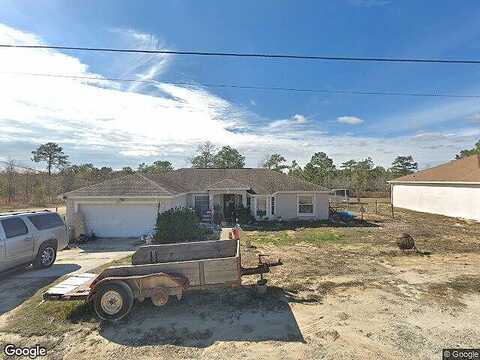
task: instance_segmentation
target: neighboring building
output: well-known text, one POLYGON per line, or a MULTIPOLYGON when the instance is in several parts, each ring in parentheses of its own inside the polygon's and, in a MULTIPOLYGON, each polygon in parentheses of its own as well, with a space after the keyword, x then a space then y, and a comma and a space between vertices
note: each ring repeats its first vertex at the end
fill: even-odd
POLYGON ((462 159, 452 161, 442 165, 405 176, 390 181, 392 202, 394 206, 418 211, 477 220, 480 220, 480 155, 473 155, 462 159))
POLYGON ((226 219, 231 218, 233 210, 241 204, 250 209, 252 215, 257 219, 329 219, 329 190, 318 185, 268 169, 196 169, 191 168, 177 170, 162 176, 154 176, 134 174, 90 186, 64 194, 67 210, 67 223, 71 229, 73 216, 77 211, 83 215, 87 233, 92 232, 101 237, 128 237, 139 236, 154 229, 157 213, 176 207, 192 207, 202 214, 215 208, 223 213, 226 219))

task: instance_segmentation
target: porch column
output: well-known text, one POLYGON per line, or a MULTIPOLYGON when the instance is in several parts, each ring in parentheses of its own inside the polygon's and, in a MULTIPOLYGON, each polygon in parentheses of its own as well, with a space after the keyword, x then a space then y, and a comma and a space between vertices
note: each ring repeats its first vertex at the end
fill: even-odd
POLYGON ((213 214, 214 206, 214 194, 212 192, 208 191, 209 201, 209 209, 213 214))
POLYGON ((266 196, 266 216, 270 219, 272 215, 271 212, 271 203, 270 205, 271 200, 271 196, 266 196))
POLYGON ((242 203, 245 208, 247 207, 247 195, 246 191, 244 191, 241 193, 242 199, 242 203))
POLYGON ((252 197, 251 204, 252 204, 253 216, 254 216, 256 220, 257 218, 257 212, 256 214, 257 208, 257 201, 256 197, 252 197))

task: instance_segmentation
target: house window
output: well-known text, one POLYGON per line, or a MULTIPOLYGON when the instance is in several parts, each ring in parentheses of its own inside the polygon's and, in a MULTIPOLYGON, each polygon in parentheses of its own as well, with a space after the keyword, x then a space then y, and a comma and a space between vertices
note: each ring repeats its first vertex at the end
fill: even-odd
POLYGON ((256 212, 257 217, 262 217, 266 216, 267 202, 267 198, 265 197, 257 197, 256 200, 257 207, 256 212))
POLYGON ((275 197, 271 197, 271 214, 274 215, 275 215, 275 197))
POLYGON ((298 214, 301 215, 313 215, 313 196, 311 195, 299 195, 298 198, 298 214))

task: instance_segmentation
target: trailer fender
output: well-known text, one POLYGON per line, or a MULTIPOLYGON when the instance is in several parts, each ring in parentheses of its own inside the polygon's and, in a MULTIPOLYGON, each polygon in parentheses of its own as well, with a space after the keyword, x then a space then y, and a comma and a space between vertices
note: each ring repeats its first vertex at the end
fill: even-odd
POLYGON ((137 276, 127 276, 119 277, 115 276, 104 278, 97 282, 92 283, 89 298, 90 302, 94 297, 97 289, 107 282, 116 281, 121 281, 131 288, 135 298, 142 301, 146 298, 155 296, 158 291, 166 294, 168 301, 168 296, 173 295, 180 299, 182 296, 183 292, 188 286, 188 280, 184 277, 175 274, 157 273, 137 276))

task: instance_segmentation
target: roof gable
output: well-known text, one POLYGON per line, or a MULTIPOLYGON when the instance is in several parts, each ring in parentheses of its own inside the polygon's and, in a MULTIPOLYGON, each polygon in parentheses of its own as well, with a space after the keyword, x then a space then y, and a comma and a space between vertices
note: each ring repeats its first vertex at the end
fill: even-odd
POLYGON ((241 183, 235 180, 231 179, 225 179, 211 185, 207 187, 207 190, 217 190, 236 189, 249 190, 250 186, 241 183))
POLYGON ((458 160, 454 160, 444 164, 428 169, 420 171, 393 180, 390 182, 451 182, 480 183, 480 155, 476 154, 458 160))

